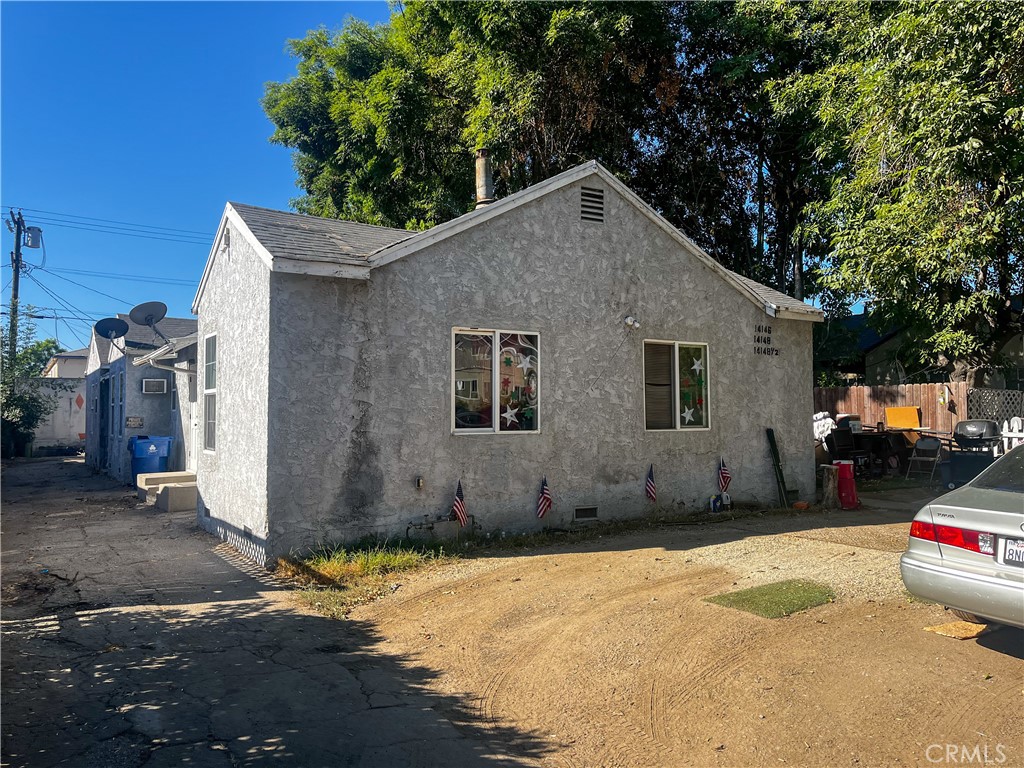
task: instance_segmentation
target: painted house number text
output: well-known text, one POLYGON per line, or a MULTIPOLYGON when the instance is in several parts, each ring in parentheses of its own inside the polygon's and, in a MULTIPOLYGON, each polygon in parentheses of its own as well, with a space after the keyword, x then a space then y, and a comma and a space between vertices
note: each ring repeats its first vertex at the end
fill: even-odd
POLYGON ((780 356, 780 350, 772 346, 772 325, 755 325, 754 346, 754 351, 756 355, 775 356, 780 356))

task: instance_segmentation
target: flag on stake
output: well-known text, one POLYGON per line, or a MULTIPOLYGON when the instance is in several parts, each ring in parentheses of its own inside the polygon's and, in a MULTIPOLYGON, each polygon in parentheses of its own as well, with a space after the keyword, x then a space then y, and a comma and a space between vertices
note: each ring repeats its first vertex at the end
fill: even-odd
POLYGON ((549 512, 552 506, 552 496, 545 477, 544 477, 541 488, 537 506, 537 518, 543 518, 549 512))
POLYGON ((656 488, 653 469, 653 464, 651 464, 647 475, 645 489, 646 495, 652 502, 656 502, 656 488))
POLYGON ((458 483, 452 510, 453 513, 460 523, 460 527, 465 527, 468 522, 465 501, 460 479, 458 483))
POLYGON ((719 472, 718 471, 720 492, 725 494, 731 482, 731 474, 724 461, 724 458, 721 458, 719 472))

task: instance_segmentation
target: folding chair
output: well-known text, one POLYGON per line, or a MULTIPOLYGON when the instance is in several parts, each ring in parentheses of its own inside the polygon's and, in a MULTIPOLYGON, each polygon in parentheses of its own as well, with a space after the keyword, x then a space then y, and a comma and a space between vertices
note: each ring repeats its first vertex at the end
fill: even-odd
MULTIPOLYGON (((920 437, 914 445, 911 454, 908 459, 906 478, 909 479, 910 475, 913 470, 915 462, 922 463, 931 463, 931 469, 929 475, 929 481, 933 480, 936 467, 940 459, 942 444, 938 438, 928 437, 920 437)), ((919 470, 923 473, 926 470, 919 470)))

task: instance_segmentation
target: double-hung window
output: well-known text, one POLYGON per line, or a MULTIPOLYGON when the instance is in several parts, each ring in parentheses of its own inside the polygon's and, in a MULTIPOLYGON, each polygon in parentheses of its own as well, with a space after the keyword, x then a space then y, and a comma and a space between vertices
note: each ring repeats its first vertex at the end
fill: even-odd
POLYGON ((660 341, 644 341, 645 426, 649 430, 669 430, 708 429, 710 425, 708 345, 700 343, 660 341))
POLYGON ((206 337, 204 345, 204 377, 203 381, 204 401, 204 436, 203 445, 205 450, 214 451, 216 446, 217 378, 217 338, 215 334, 206 337))
POLYGON ((536 432, 539 428, 539 340, 538 333, 474 329, 456 329, 453 334, 452 427, 458 433, 502 432, 536 432))
POLYGON ((125 373, 121 372, 117 376, 118 386, 118 427, 117 431, 118 437, 124 437, 125 421, 125 373))

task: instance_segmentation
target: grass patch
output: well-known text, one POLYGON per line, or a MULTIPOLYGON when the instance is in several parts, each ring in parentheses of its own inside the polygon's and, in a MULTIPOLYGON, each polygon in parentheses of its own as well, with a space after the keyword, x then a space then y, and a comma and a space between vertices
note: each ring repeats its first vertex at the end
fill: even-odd
POLYGON ((829 587, 812 581, 802 580, 787 580, 770 584, 707 598, 708 602, 749 612, 767 618, 779 618, 820 605, 835 601, 836 597, 834 593, 829 587))
POLYGON ((325 615, 336 618, 344 617, 354 606, 372 601, 398 588, 394 575, 450 561, 456 558, 442 548, 401 542, 393 544, 373 543, 320 550, 304 558, 280 558, 274 570, 275 575, 298 584, 301 588, 297 595, 303 602, 325 615))

